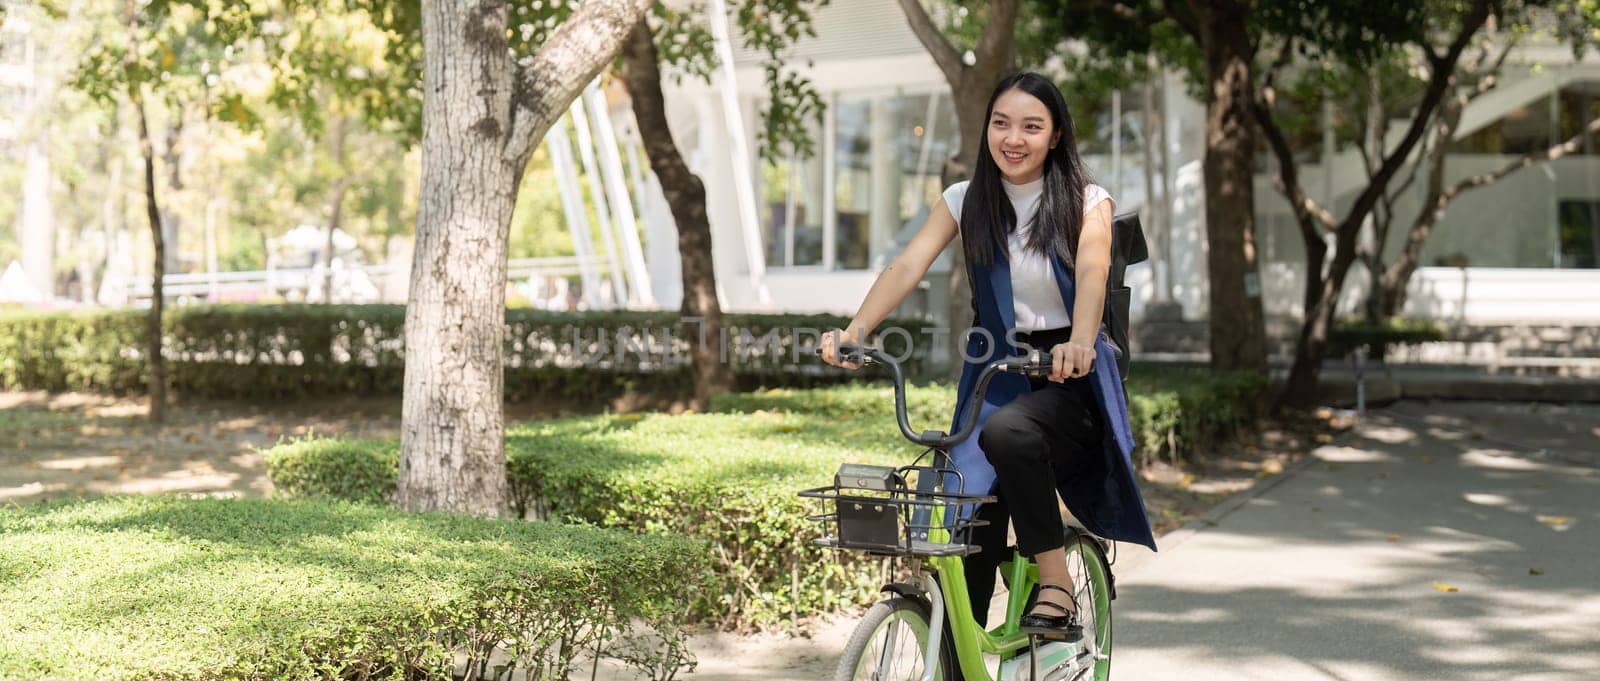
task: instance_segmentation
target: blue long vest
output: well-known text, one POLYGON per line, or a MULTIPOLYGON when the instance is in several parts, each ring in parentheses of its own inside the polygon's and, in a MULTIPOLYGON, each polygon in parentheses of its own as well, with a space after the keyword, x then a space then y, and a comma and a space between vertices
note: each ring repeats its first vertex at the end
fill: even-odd
MULTIPOLYGON (((1116 367, 1115 350, 1103 332, 1096 341, 1097 359, 1089 377, 1106 427, 1101 455, 1104 459, 1105 477, 1081 476, 1063 482, 1058 489, 1068 509, 1085 528, 1102 537, 1156 548, 1136 480, 1131 457, 1134 443, 1123 385, 1116 367)), ((976 325, 988 334, 973 332, 968 339, 965 364, 959 384, 955 421, 964 413, 978 375, 990 361, 1017 354, 1015 349, 1008 346, 1006 332, 1015 326, 1011 272, 1002 250, 991 267, 972 265, 973 293, 976 299, 976 325)), ((988 493, 993 489, 996 475, 977 443, 983 419, 1018 396, 1032 391, 1026 376, 1004 372, 993 377, 981 409, 979 429, 951 452, 954 466, 963 474, 967 493, 988 493)), ((1074 309, 1075 287, 1073 277, 1058 257, 1052 257, 1053 270, 1067 311, 1074 309)))

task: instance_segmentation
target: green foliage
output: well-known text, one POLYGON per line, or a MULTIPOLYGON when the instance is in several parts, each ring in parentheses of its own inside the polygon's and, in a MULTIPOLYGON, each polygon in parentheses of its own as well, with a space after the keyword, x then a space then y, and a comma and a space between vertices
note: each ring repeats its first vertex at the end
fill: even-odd
POLYGON ((811 139, 812 124, 821 125, 826 107, 824 100, 808 79, 798 74, 788 65, 783 53, 789 46, 806 37, 816 37, 810 14, 812 7, 825 6, 829 0, 743 0, 735 12, 746 46, 764 53, 763 73, 769 96, 760 106, 763 125, 758 129, 757 140, 760 156, 770 162, 785 158, 790 154, 809 159, 815 152, 815 140, 811 139))
MULTIPOLYGON (((405 308, 398 305, 217 305, 173 308, 163 320, 171 390, 183 396, 266 400, 313 395, 398 395, 403 383, 405 308)), ((515 308, 506 312, 505 385, 507 399, 538 399, 590 405, 633 391, 674 396, 686 394, 693 384, 688 378, 688 334, 678 331, 677 313, 619 311, 564 313, 515 308), (661 341, 670 329, 672 342, 661 341)), ((0 314, 0 386, 9 389, 81 390, 123 393, 143 392, 143 314, 135 311, 0 314)), ((849 375, 841 370, 820 370, 804 346, 823 330, 844 326, 846 319, 828 315, 734 315, 728 315, 727 356, 741 385, 811 385, 838 382, 849 375)), ((924 322, 893 320, 887 325, 904 328, 927 350, 924 322)), ((906 362, 913 375, 929 371, 927 357, 918 353, 906 362)))
POLYGON ((183 499, 168 497, 133 497, 0 509, 0 678, 104 679, 324 679, 328 678, 451 679, 457 653, 472 667, 485 665, 491 647, 499 643, 533 679, 567 679, 578 652, 637 659, 641 641, 667 654, 635 662, 637 667, 684 662, 681 617, 688 599, 703 583, 705 548, 688 539, 444 514, 411 514, 376 506, 314 501, 183 499))
POLYGON ((142 310, 52 313, 10 312, 0 313, 0 387, 6 389, 89 390, 121 394, 142 390, 144 366, 138 358, 144 345, 146 315, 142 310))
POLYGON ((265 451, 264 460, 269 475, 278 493, 291 497, 327 497, 366 503, 382 503, 390 499, 398 476, 399 451, 398 443, 391 441, 329 439, 308 436, 283 442, 265 451))
POLYGON ((1268 380, 1265 375, 1249 372, 1222 372, 1199 369, 1153 369, 1136 366, 1127 385, 1130 416, 1136 444, 1136 465, 1145 465, 1157 460, 1164 454, 1172 461, 1194 456, 1253 426, 1265 413, 1268 380))
POLYGON ((1437 321, 1419 319, 1389 318, 1374 324, 1358 319, 1342 320, 1328 334, 1326 352, 1329 357, 1342 357, 1364 347, 1368 357, 1383 358, 1391 346, 1410 345, 1447 340, 1445 330, 1437 321))
MULTIPOLYGON (((717 397, 710 414, 639 414, 592 416, 519 424, 507 430, 507 472, 517 513, 662 534, 699 537, 711 543, 712 583, 693 604, 696 616, 730 628, 764 627, 866 601, 881 583, 880 562, 811 547, 817 528, 804 517, 818 510, 794 495, 798 490, 825 484, 843 461, 901 465, 916 456, 919 450, 897 436, 890 386, 859 383, 804 390, 781 388, 717 397)), ((1133 423, 1146 461, 1166 450, 1175 456, 1203 451, 1248 426, 1259 416, 1267 384, 1259 375, 1140 370, 1130 388, 1133 423)), ((302 441, 275 448, 303 455, 299 480, 331 480, 353 460, 372 461, 385 451, 380 444, 321 441, 313 448, 302 441), (326 473, 305 472, 320 465, 326 473)), ((956 396, 949 384, 913 385, 908 392, 908 410, 913 429, 948 425, 956 396)), ((313 488, 297 482, 296 494, 338 495, 332 482, 313 488)), ((392 476, 379 496, 395 487, 392 476)), ((374 488, 364 488, 364 498, 374 497, 374 488)))

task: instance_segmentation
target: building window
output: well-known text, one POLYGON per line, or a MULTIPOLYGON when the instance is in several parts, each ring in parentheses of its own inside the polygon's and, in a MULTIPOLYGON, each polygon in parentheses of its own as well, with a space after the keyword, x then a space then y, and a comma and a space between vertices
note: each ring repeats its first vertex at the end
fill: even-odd
POLYGON ((794 157, 760 164, 758 209, 767 264, 771 267, 829 266, 843 271, 881 268, 905 246, 926 220, 930 206, 942 196, 941 168, 957 151, 959 132, 948 94, 933 93, 838 97, 831 102, 823 123, 816 124, 811 131, 818 154, 811 158, 794 157))
MULTIPOLYGON (((1540 152, 1580 134, 1591 121, 1600 116, 1600 82, 1582 81, 1568 84, 1557 93, 1554 101, 1547 95, 1505 114, 1502 118, 1455 142, 1451 150, 1456 153, 1510 155, 1519 155, 1540 152)), ((1583 155, 1600 153, 1593 135, 1587 135, 1573 153, 1583 155)))
POLYGON ((874 184, 874 114, 882 114, 870 99, 840 99, 834 108, 836 135, 834 150, 834 180, 835 218, 833 227, 834 261, 836 269, 864 269, 869 265, 870 252, 869 248, 874 184))
POLYGON ((1593 269, 1600 267, 1600 201, 1560 201, 1558 210, 1559 232, 1559 267, 1593 269))
POLYGON ((938 93, 842 99, 835 105, 834 186, 834 266, 838 269, 881 268, 901 250, 926 220, 929 206, 941 196, 940 168, 954 154, 959 134, 948 97, 938 93))
POLYGON ((801 158, 792 154, 784 160, 762 164, 760 203, 758 207, 766 252, 766 262, 771 267, 815 266, 823 263, 824 163, 822 156, 822 130, 820 125, 814 125, 811 134, 817 153, 810 158, 801 158))

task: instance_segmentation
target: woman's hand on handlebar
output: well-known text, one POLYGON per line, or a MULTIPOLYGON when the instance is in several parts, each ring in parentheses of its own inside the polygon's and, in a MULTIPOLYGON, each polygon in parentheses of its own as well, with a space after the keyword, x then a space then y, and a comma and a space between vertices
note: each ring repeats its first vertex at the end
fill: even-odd
POLYGON ((1047 379, 1054 382, 1062 382, 1068 379, 1075 379, 1086 375, 1092 370, 1097 351, 1091 344, 1075 341, 1055 345, 1051 350, 1052 370, 1047 379))
POLYGON ((837 328, 823 334, 820 340, 819 352, 824 362, 830 365, 841 367, 852 370, 858 369, 862 364, 856 362, 844 361, 838 346, 847 344, 860 345, 860 341, 851 333, 837 328))

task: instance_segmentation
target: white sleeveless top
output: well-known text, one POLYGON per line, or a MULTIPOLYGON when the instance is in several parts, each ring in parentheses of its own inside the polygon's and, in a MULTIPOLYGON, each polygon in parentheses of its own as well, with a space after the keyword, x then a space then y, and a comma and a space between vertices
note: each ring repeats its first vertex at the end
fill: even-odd
MULTIPOLYGON (((1016 328, 1023 331, 1061 328, 1071 325, 1071 317, 1061 297, 1049 258, 1025 247, 1024 228, 1013 229, 1009 237, 1007 258, 1010 267, 1016 328)), ((1043 176, 1031 182, 1016 185, 1002 179, 1002 185, 1013 205, 1020 226, 1029 225, 1037 210, 1042 193, 1043 176)), ((959 225, 962 204, 969 182, 963 181, 950 186, 942 194, 950 212, 959 225)), ((1086 215, 1104 201, 1112 200, 1108 192, 1097 184, 1089 184, 1085 186, 1084 211, 1086 215)))

